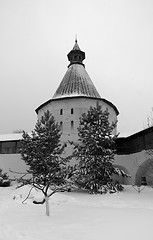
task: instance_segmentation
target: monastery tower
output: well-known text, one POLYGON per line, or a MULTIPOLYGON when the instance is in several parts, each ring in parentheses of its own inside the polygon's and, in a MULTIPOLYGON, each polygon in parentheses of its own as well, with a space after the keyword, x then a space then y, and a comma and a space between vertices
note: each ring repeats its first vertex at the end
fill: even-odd
MULTIPOLYGON (((83 61, 85 58, 85 52, 81 51, 76 39, 73 49, 69 52, 67 56, 70 63, 69 62, 68 68, 60 84, 52 98, 38 107, 36 111, 39 120, 44 113, 44 112, 48 110, 52 113, 55 119, 60 125, 62 133, 61 141, 66 144, 66 153, 70 154, 72 150, 69 141, 77 141, 78 137, 77 133, 77 129, 79 124, 79 119, 83 113, 88 111, 91 106, 96 106, 97 101, 101 105, 103 110, 108 109, 109 113, 109 118, 110 122, 117 120, 117 116, 119 113, 116 107, 112 103, 105 99, 101 98, 86 70, 83 61)), ((114 133, 116 133, 116 128, 114 133)))

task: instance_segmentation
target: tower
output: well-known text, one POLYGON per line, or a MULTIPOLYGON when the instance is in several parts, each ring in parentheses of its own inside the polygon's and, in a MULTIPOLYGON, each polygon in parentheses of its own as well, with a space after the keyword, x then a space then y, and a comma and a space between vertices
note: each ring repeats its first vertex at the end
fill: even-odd
POLYGON ((69 146, 69 141, 77 141, 78 139, 77 129, 79 125, 79 120, 82 114, 88 111, 91 106, 96 106, 97 101, 101 105, 103 110, 108 109, 109 113, 109 118, 110 122, 117 120, 117 116, 119 113, 116 107, 112 103, 105 99, 100 97, 100 95, 95 87, 86 70, 83 62, 85 59, 85 52, 82 51, 79 46, 76 39, 74 46, 67 56, 70 63, 69 62, 68 68, 60 84, 52 98, 46 102, 42 104, 35 110, 38 115, 38 120, 43 115, 45 111, 49 110, 53 115, 55 119, 60 125, 62 133, 61 141, 66 144, 67 148, 66 149, 66 155, 70 154, 72 150, 70 144, 69 146))

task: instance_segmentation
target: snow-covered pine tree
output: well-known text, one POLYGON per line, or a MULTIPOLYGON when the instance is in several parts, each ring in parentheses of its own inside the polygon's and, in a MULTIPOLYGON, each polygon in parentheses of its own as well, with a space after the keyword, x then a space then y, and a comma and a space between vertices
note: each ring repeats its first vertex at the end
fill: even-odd
POLYGON ((109 123, 109 114, 108 110, 102 111, 101 106, 97 103, 96 107, 91 107, 87 113, 82 114, 80 119, 80 123, 78 129, 79 143, 75 144, 73 156, 78 160, 78 164, 75 165, 76 171, 75 178, 75 182, 79 187, 87 190, 91 193, 96 193, 100 192, 103 193, 108 191, 113 192, 118 191, 123 189, 119 183, 115 184, 112 179, 112 174, 114 173, 118 174, 127 175, 123 172, 113 166, 115 150, 115 140, 117 136, 112 134, 116 126, 116 123, 109 123))
POLYGON ((46 215, 49 215, 49 205, 48 200, 51 195, 58 191, 63 191, 67 189, 65 183, 66 185, 67 168, 68 170, 66 163, 68 162, 68 158, 62 158, 61 155, 64 149, 60 142, 61 133, 60 128, 57 122, 55 122, 54 118, 51 113, 47 110, 41 118, 41 119, 37 121, 34 131, 33 130, 30 136, 27 132, 23 132, 23 137, 21 141, 22 143, 21 154, 22 158, 28 166, 29 168, 27 171, 28 174, 31 174, 31 177, 25 181, 24 178, 20 178, 20 182, 27 183, 31 184, 34 187, 42 191, 44 195, 44 202, 46 202, 46 215))

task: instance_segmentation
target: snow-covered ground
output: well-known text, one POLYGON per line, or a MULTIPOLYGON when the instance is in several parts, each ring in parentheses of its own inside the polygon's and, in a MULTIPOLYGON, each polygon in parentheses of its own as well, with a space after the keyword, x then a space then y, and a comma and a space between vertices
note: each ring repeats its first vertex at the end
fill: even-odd
POLYGON ((40 194, 34 190, 31 193, 30 198, 23 204, 22 202, 27 195, 30 188, 27 185, 19 189, 15 189, 15 187, 4 188, 0 188, 0 240, 97 240, 123 240, 132 239, 136 240, 153 239, 153 232, 152 228, 153 220, 153 188, 146 187, 140 194, 135 191, 132 186, 125 186, 124 191, 120 193, 101 195, 92 195, 81 192, 57 193, 50 198, 50 217, 45 216, 45 205, 36 205, 32 203, 33 199, 41 198, 40 194))

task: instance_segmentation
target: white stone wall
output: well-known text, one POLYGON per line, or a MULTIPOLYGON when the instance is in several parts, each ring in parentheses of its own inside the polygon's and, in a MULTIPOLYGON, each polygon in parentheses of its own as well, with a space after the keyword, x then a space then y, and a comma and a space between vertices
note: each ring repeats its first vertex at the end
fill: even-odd
POLYGON ((143 163, 151 157, 144 151, 142 151, 137 153, 125 155, 116 155, 115 158, 114 164, 122 166, 124 166, 127 171, 131 176, 131 178, 129 180, 129 184, 130 184, 134 185, 136 181, 136 175, 139 168, 141 168, 142 163, 143 163))
POLYGON ((10 170, 23 173, 26 172, 27 167, 23 160, 21 160, 21 155, 19 154, 0 154, 0 168, 9 175, 10 178, 13 178, 15 176, 17 177, 22 176, 15 173, 11 173, 10 170))
MULTIPOLYGON (((68 156, 72 154, 73 148, 71 144, 69 144, 69 141, 77 142, 78 138, 77 129, 79 125, 79 118, 81 117, 82 113, 86 113, 90 108, 90 106, 96 106, 97 102, 97 99, 89 98, 79 98, 75 97, 77 98, 63 98, 55 100, 52 101, 39 110, 38 115, 38 119, 40 119, 48 109, 53 115, 55 119, 58 123, 62 122, 62 131, 61 142, 67 144, 67 147, 65 148, 65 152, 64 156, 68 156), (73 121, 74 127, 72 130, 71 126, 71 121, 73 121), (63 110, 63 114, 61 116, 60 112, 61 108, 63 110), (73 107, 73 114, 71 114, 71 110, 73 107)), ((102 106, 102 110, 104 110, 108 109, 109 113, 109 118, 110 122, 116 122, 117 118, 115 110, 109 105, 102 100, 98 100, 99 104, 102 106)), ((118 129, 114 129, 114 134, 116 134, 118 129)), ((73 163, 72 164, 76 161, 75 160, 71 162, 73 163)))
MULTIPOLYGON (((98 99, 82 98, 60 98, 62 99, 52 101, 41 109, 38 113, 38 118, 39 120, 44 113, 44 112, 48 110, 52 113, 55 118, 56 121, 60 123, 61 122, 63 123, 62 136, 62 141, 66 142, 69 140, 73 140, 73 141, 77 140, 77 129, 79 125, 79 119, 83 113, 87 112, 89 110, 90 106, 96 106, 97 100, 98 99), (74 129, 71 129, 71 121, 75 122, 74 123, 74 129), (60 109, 63 109, 63 113, 61 116, 60 113, 60 109), (73 114, 71 114, 71 110, 73 107, 73 114)), ((112 107, 101 100, 98 100, 99 104, 101 105, 103 110, 107 110, 105 109, 107 108, 110 114, 109 116, 110 122, 114 121, 114 123, 117 119, 116 113, 112 107)), ((114 133, 117 133, 117 129, 115 129, 114 133)))
MULTIPOLYGON (((146 162, 147 162, 147 160, 151 158, 145 151, 143 151, 138 153, 126 155, 116 155, 115 158, 114 165, 121 168, 122 169, 131 175, 131 178, 126 179, 118 178, 116 175, 115 178, 117 180, 121 180, 121 183, 125 184, 129 184, 134 185, 136 180, 136 176, 139 169, 141 169, 142 164, 146 162)), ((19 154, 0 154, 0 168, 5 172, 12 178, 15 176, 15 177, 19 177, 19 175, 14 173, 12 173, 11 174, 10 169, 15 171, 24 173, 28 168, 24 162, 25 161, 21 160, 21 155, 19 154)), ((65 155, 68 155, 72 153, 72 147, 69 145, 68 145, 65 150, 65 155)), ((71 162, 73 163, 72 164, 76 161, 75 160, 71 162)))

